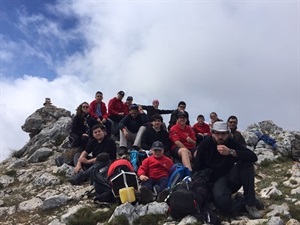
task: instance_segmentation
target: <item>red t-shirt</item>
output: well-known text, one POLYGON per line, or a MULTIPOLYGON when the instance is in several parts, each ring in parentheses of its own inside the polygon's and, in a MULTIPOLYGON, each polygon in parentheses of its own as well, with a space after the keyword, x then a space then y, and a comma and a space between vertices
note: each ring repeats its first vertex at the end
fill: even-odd
POLYGON ((178 146, 175 143, 175 141, 180 141, 186 148, 190 149, 195 148, 195 145, 191 143, 190 143, 186 140, 188 136, 189 137, 195 141, 196 141, 195 133, 194 132, 192 128, 188 125, 185 126, 182 130, 179 124, 174 124, 176 125, 172 126, 170 130, 169 137, 172 143, 172 145, 171 149, 173 149, 178 146))

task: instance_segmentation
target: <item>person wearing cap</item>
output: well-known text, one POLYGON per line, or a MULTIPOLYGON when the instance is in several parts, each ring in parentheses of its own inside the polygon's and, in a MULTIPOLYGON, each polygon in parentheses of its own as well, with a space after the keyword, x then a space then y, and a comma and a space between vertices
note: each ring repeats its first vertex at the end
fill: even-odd
POLYGON ((255 194, 254 179, 254 168, 253 163, 257 161, 257 157, 255 153, 240 144, 230 137, 230 131, 226 122, 219 121, 214 123, 211 130, 212 135, 205 139, 199 146, 196 153, 194 164, 194 171, 197 171, 209 168, 211 170, 210 177, 212 184, 212 188, 211 190, 213 199, 216 206, 223 212, 236 216, 245 208, 250 216, 250 217, 255 219, 262 218, 262 213, 258 210, 263 208, 256 198, 255 194), (232 195, 238 191, 243 186, 244 193, 242 198, 232 198, 232 195))
POLYGON ((173 112, 175 110, 168 110, 162 109, 158 109, 159 103, 160 102, 156 99, 152 101, 152 105, 141 105, 142 109, 147 111, 147 115, 148 121, 150 121, 152 116, 155 114, 169 114, 173 112))
POLYGON ((51 106, 52 105, 51 100, 51 99, 47 97, 46 99, 45 97, 45 102, 42 104, 46 107, 51 106))
POLYGON ((133 97, 132 96, 128 96, 126 99, 126 101, 124 103, 124 111, 125 115, 128 115, 129 113, 130 107, 133 103, 133 97))
POLYGON ((93 138, 88 141, 86 149, 79 155, 78 153, 74 155, 74 164, 75 166, 74 173, 80 175, 72 177, 69 181, 70 182, 77 185, 82 183, 86 179, 90 178, 93 168, 93 166, 97 161, 97 156, 101 153, 106 153, 109 155, 109 159, 113 162, 116 158, 116 147, 115 143, 111 138, 106 135, 105 128, 102 124, 98 124, 94 126, 93 125, 92 130, 93 138), (79 173, 79 172, 84 170, 85 169, 84 173, 79 173))
POLYGON ((90 103, 89 112, 90 113, 92 117, 94 117, 99 124, 101 124, 105 125, 106 129, 106 133, 110 138, 111 134, 111 123, 108 119, 107 109, 105 103, 101 100, 103 100, 103 93, 99 91, 97 91, 95 95, 95 100, 90 103))
POLYGON ((146 128, 145 129, 145 125, 147 122, 147 118, 142 108, 141 108, 136 104, 131 104, 129 114, 124 117, 119 123, 119 127, 120 131, 119 130, 120 138, 120 147, 127 148, 128 148, 128 142, 132 142, 132 146, 135 150, 139 150, 141 145, 141 139, 142 135, 146 128))
POLYGON ((142 186, 140 190, 141 194, 141 199, 143 200, 142 204, 146 204, 150 202, 153 198, 152 193, 153 188, 156 186, 158 194, 157 201, 162 202, 167 196, 169 192, 166 190, 168 181, 169 171, 173 165, 173 161, 169 158, 164 155, 164 147, 163 143, 159 141, 155 141, 152 145, 151 149, 152 155, 142 161, 142 163, 137 172, 138 176, 141 181, 141 186, 142 186))
POLYGON ((123 119, 125 115, 124 108, 124 104, 122 100, 125 94, 123 91, 119 91, 117 94, 117 96, 111 99, 110 100, 108 104, 108 118, 112 120, 114 122, 118 123, 123 119))
POLYGON ((205 120, 204 116, 200 114, 197 118, 197 123, 194 124, 192 128, 194 130, 196 137, 197 147, 207 136, 211 135, 210 129, 209 125, 204 122, 205 120))
POLYGON ((180 101, 178 104, 178 105, 177 109, 172 112, 170 118, 169 124, 168 127, 169 132, 171 128, 171 127, 177 123, 177 116, 179 112, 185 112, 186 114, 186 119, 187 117, 186 124, 190 126, 189 115, 187 111, 185 111, 186 107, 186 103, 184 101, 180 101))
POLYGON ((229 117, 227 121, 227 124, 231 132, 231 137, 237 142, 246 147, 246 142, 240 131, 237 130, 237 128, 238 120, 236 116, 233 115, 229 117))
POLYGON ((163 119, 161 115, 157 114, 155 114, 150 118, 151 126, 148 126, 142 136, 141 144, 141 148, 146 151, 151 149, 152 144, 156 141, 159 141, 163 143, 164 147, 164 154, 168 156, 169 156, 170 147, 170 143, 169 134, 166 130, 162 128, 163 119))
POLYGON ((191 127, 190 126, 186 124, 187 120, 187 114, 183 111, 179 111, 177 115, 177 123, 173 126, 172 126, 170 130, 169 137, 171 141, 171 155, 176 159, 177 159, 181 160, 183 165, 192 171, 192 163, 193 155, 196 150, 195 145, 196 147, 196 139, 195 134, 191 127))

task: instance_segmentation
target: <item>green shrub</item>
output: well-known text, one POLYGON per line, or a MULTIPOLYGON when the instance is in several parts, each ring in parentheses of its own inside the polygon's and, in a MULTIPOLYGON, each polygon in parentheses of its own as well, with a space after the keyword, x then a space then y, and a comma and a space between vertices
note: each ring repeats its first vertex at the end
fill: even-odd
POLYGON ((113 220, 106 224, 111 225, 129 225, 129 222, 125 215, 119 215, 121 216, 116 216, 113 220))
POLYGON ((90 208, 80 208, 75 214, 71 216, 68 222, 69 225, 95 225, 99 222, 103 222, 109 219, 112 213, 112 211, 111 210, 107 211, 95 211, 94 209, 90 208))
POLYGON ((142 216, 133 221, 133 225, 146 225, 144 224, 151 225, 157 225, 159 222, 160 221, 166 218, 165 215, 148 214, 143 216, 142 216))

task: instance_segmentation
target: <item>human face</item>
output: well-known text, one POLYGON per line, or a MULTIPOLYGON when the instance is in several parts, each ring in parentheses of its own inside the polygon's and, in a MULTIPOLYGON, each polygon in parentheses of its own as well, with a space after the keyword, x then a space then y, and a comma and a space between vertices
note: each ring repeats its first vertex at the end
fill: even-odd
POLYGON ((215 141, 218 144, 216 145, 221 145, 225 143, 227 140, 229 136, 229 133, 227 132, 220 132, 214 131, 213 133, 212 131, 212 136, 215 141))
POLYGON ((155 119, 157 120, 152 121, 152 124, 153 128, 157 129, 161 129, 160 128, 162 124, 162 121, 159 119, 155 119))
POLYGON ((81 105, 83 106, 81 108, 84 113, 87 113, 89 110, 89 105, 85 103, 81 105))
POLYGON ((154 108, 158 108, 159 104, 159 101, 155 100, 153 102, 153 106, 154 108))
POLYGON ((184 111, 186 107, 185 105, 179 105, 178 108, 179 111, 184 111))
POLYGON ((184 116, 179 116, 177 120, 177 122, 181 125, 185 125, 187 120, 188 119, 184 116))
POLYGON ((198 121, 198 124, 202 125, 204 122, 204 118, 203 117, 199 117, 197 121, 198 121))
POLYGON ((96 94, 95 98, 97 102, 101 102, 103 99, 103 95, 98 93, 99 94, 96 94))
POLYGON ((235 119, 229 119, 229 120, 227 124, 230 129, 233 130, 237 128, 237 120, 235 119))
POLYGON ((105 132, 100 128, 96 128, 98 129, 93 130, 93 135, 95 139, 99 141, 103 140, 103 139, 105 135, 105 132))
POLYGON ((122 100, 124 96, 123 96, 119 94, 117 95, 117 99, 122 100))
POLYGON ((136 118, 138 115, 138 110, 136 109, 131 109, 130 112, 130 116, 131 114, 132 118, 136 118))
POLYGON ((163 150, 159 149, 152 149, 151 151, 153 152, 153 156, 156 158, 158 158, 162 157, 163 153, 163 150))
POLYGON ((217 120, 217 115, 215 113, 211 113, 210 116, 212 122, 216 122, 217 120))

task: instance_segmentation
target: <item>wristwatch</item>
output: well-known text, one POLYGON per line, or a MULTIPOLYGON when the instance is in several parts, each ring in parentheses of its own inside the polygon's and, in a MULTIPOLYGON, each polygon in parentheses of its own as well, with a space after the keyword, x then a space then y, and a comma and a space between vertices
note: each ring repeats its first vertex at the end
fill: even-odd
POLYGON ((229 149, 229 155, 232 155, 233 156, 235 152, 235 150, 233 149, 229 149))

